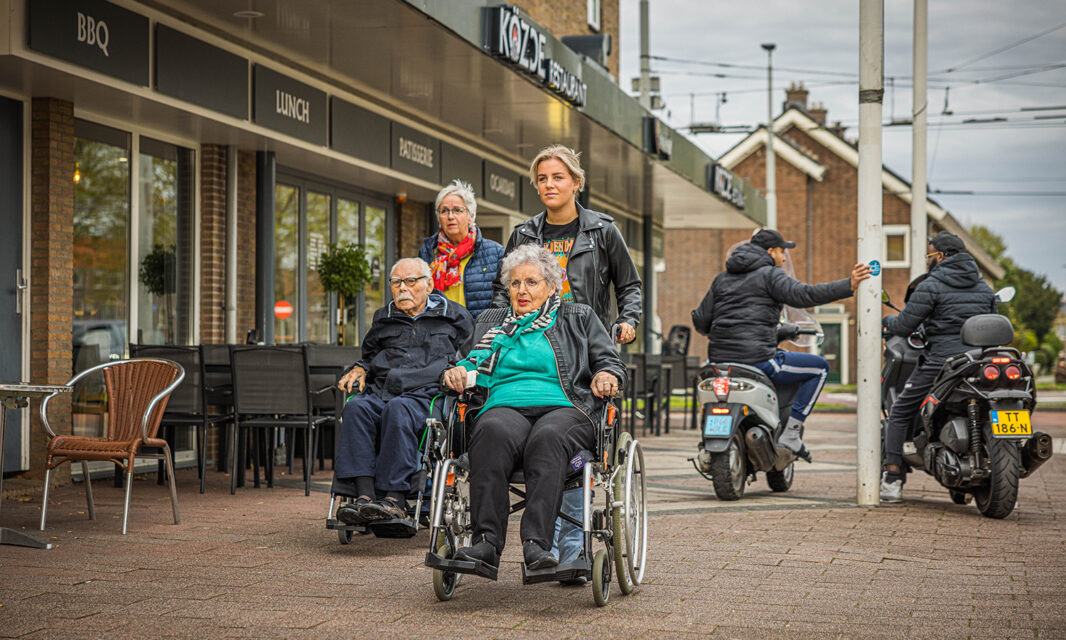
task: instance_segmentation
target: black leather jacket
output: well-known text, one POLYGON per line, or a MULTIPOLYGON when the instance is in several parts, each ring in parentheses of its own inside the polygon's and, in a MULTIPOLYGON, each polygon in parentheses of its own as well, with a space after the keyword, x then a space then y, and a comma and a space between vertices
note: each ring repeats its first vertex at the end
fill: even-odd
MULTIPOLYGON (((639 324, 642 314, 641 280, 621 233, 609 215, 586 209, 577 203, 580 228, 568 261, 566 272, 576 302, 588 304, 607 329, 620 322, 625 322, 636 328, 639 324), (612 322, 610 292, 613 283, 619 315, 612 322)), ((543 244, 543 230, 546 212, 541 213, 517 226, 509 238, 504 255, 521 245, 531 243, 543 244)), ((492 307, 507 307, 510 303, 507 287, 501 282, 499 269, 492 285, 494 290, 492 307)))
MULTIPOLYGON (((579 303, 565 303, 560 306, 555 322, 544 332, 554 353, 563 390, 572 403, 595 425, 603 402, 594 396, 590 387, 593 376, 600 371, 607 371, 618 379, 621 392, 627 381, 627 371, 612 340, 589 306, 579 303)), ((488 329, 502 324, 508 312, 507 308, 493 308, 483 312, 478 318, 474 334, 476 343, 488 329)))

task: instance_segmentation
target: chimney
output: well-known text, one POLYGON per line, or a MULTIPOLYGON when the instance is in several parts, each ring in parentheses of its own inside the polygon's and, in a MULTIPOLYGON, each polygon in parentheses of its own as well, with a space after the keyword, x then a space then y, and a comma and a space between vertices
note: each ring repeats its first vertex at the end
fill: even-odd
POLYGON ((782 109, 785 110, 792 106, 796 106, 806 111, 807 105, 808 92, 805 88, 802 82, 797 83, 791 83, 786 91, 786 100, 782 109))
POLYGON ((810 107, 807 112, 810 117, 823 125, 826 125, 827 114, 827 110, 822 102, 816 102, 810 107))
POLYGON ((836 135, 841 138, 844 139, 845 128, 840 121, 835 121, 832 126, 828 127, 828 130, 836 135))

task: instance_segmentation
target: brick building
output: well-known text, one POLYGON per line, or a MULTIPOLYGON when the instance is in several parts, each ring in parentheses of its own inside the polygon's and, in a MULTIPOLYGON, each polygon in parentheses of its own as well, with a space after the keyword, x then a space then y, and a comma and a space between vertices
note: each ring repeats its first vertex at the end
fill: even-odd
MULTIPOLYGON (((808 91, 800 83, 787 89, 783 113, 774 120, 778 229, 798 246, 790 252, 798 280, 814 283, 846 278, 856 260, 858 152, 854 142, 844 138, 841 127, 826 124, 827 109, 821 104, 807 105, 808 91)), ((667 228, 665 253, 666 265, 660 288, 660 308, 664 328, 677 324, 691 326, 690 311, 698 305, 715 275, 724 269, 725 254, 732 245, 748 240, 752 231, 673 228, 667 228)), ((909 277, 910 184, 887 168, 883 170, 883 216, 882 285, 895 301, 902 301, 909 277)), ((831 381, 846 383, 855 380, 855 361, 851 345, 855 344, 854 298, 813 309, 826 334, 820 351, 831 364, 831 381)), ((759 189, 765 189, 765 127, 759 128, 719 158, 719 164, 759 189)), ((926 205, 929 235, 944 229, 961 236, 989 282, 1002 277, 1002 268, 980 248, 953 216, 930 199, 926 205)), ((688 353, 703 356, 706 352, 706 339, 695 334, 688 353)))
MULTIPOLYGON (((250 329, 268 343, 333 342, 339 335, 337 299, 323 290, 314 269, 328 243, 360 242, 371 258, 373 281, 348 310, 344 340, 357 343, 388 296, 387 275, 396 258, 413 255, 432 228, 432 203, 440 187, 457 177, 473 183, 478 196, 478 223, 487 237, 500 240, 542 206, 525 175, 530 158, 545 145, 562 142, 582 152, 589 185, 581 197, 588 206, 614 215, 647 282, 649 315, 653 314, 665 221, 698 206, 723 225, 751 227, 761 221, 758 198, 742 208, 708 190, 705 176, 712 159, 657 121, 617 86, 618 0, 523 0, 512 6, 480 0, 431 3, 402 0, 367 0, 355 11, 334 0, 222 3, 205 0, 0 0, 0 229, 0 379, 59 384, 95 363, 127 356, 129 343, 178 344, 242 342, 250 329), (276 303, 289 303, 292 314, 275 314, 276 303)), ((32 410, 10 411, 4 449, 6 471, 40 470, 45 441, 32 410)), ((53 426, 89 433, 106 421, 106 399, 96 387, 53 406, 53 426)), ((192 437, 184 435, 176 446, 179 464, 194 460, 192 437)))

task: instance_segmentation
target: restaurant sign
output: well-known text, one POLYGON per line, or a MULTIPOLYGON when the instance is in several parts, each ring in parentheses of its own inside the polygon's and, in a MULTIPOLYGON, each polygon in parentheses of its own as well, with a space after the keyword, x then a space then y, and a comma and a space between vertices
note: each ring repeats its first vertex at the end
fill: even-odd
POLYGON ((741 185, 741 181, 733 174, 718 164, 708 165, 709 181, 709 189, 727 201, 735 205, 740 209, 743 210, 745 206, 745 197, 741 185))
POLYGON ((547 55, 547 35, 531 22, 524 18, 516 6, 504 4, 485 9, 486 24, 484 45, 490 52, 535 77, 555 93, 576 106, 582 106, 586 103, 587 87, 575 73, 547 55))

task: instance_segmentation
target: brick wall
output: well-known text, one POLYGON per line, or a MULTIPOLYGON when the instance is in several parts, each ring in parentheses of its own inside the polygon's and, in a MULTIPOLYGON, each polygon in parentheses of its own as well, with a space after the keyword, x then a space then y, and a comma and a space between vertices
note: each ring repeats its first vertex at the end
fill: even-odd
POLYGON ((201 148, 200 178, 201 182, 201 242, 201 271, 200 342, 210 344, 220 344, 225 342, 225 275, 226 215, 226 171, 227 155, 225 146, 204 144, 201 148))
POLYGON ((431 232, 429 224, 429 217, 427 213, 430 203, 408 201, 397 207, 397 259, 408 257, 417 257, 424 240, 431 232))
MULTIPOLYGON (((72 103, 54 98, 34 98, 32 104, 31 147, 31 187, 30 304, 31 318, 30 341, 30 379, 37 383, 64 384, 72 375, 72 354, 71 331, 73 316, 73 212, 74 120, 72 103)), ((32 404, 31 415, 30 470, 37 472, 43 471, 47 437, 38 417, 39 401, 32 404)), ((51 427, 58 433, 71 433, 70 394, 61 394, 50 406, 49 414, 51 427)), ((70 465, 62 465, 53 476, 57 482, 69 481, 70 465)))
POLYGON ((619 29, 619 0, 602 0, 601 11, 601 30, 597 32, 588 27, 586 0, 515 0, 514 4, 557 38, 573 35, 588 35, 599 33, 610 33, 612 40, 612 49, 607 61, 607 69, 617 77, 618 73, 619 29))
MULTIPOLYGON (((779 157, 776 166, 776 183, 778 202, 778 228, 787 239, 796 241, 798 246, 790 251, 798 280, 819 283, 847 277, 856 261, 857 241, 857 169, 821 145, 805 132, 793 128, 780 134, 826 167, 822 183, 815 181, 779 157), (808 189, 810 205, 810 223, 808 232, 808 189)), ((659 303, 665 329, 674 324, 691 325, 689 312, 696 306, 717 273, 724 269, 724 252, 733 244, 749 238, 751 231, 674 229, 666 232, 666 271, 663 275, 659 303)), ((765 189, 765 152, 761 148, 733 168, 733 172, 761 191, 765 189)), ((910 206, 899 197, 885 192, 883 196, 883 224, 909 224, 910 206)), ((884 269, 881 286, 896 300, 902 301, 909 278, 909 268, 884 269)), ((850 348, 849 379, 855 380, 855 308, 854 297, 840 301, 851 318, 847 330, 850 348)), ((706 339, 698 335, 693 338, 690 354, 703 356, 706 349, 706 339)))

